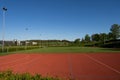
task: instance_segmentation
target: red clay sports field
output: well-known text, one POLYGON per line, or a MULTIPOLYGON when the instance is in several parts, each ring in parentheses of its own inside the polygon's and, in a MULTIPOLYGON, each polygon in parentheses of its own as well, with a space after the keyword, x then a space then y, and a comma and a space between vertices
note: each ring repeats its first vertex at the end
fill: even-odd
POLYGON ((14 70, 12 71, 20 73, 27 72, 28 72, 32 74, 38 73, 43 75, 44 76, 48 75, 49 76, 57 76, 65 79, 65 80, 69 78, 73 78, 75 80, 120 80, 120 54, 116 53, 108 53, 90 54, 76 54, 72 53, 66 54, 55 54, 50 53, 52 54, 13 54, 4 56, 0 56, 0 71, 6 70, 9 69, 14 70))

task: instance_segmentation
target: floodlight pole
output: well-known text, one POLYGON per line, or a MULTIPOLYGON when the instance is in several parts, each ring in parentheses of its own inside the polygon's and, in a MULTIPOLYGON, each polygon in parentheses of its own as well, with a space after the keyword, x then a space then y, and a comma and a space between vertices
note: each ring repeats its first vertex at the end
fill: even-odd
MULTIPOLYGON (((25 50, 27 50, 27 38, 25 41, 25 50)), ((27 34, 28 28, 24 29, 26 30, 26 34, 27 34)), ((27 37, 27 36, 26 35, 26 37, 27 37)))
POLYGON ((7 8, 3 7, 3 20, 2 33, 2 52, 4 52, 4 46, 5 42, 4 44, 5 31, 5 13, 7 10, 7 8))
MULTIPOLYGON (((41 46, 41 40, 39 40, 39 49, 41 46)), ((41 38, 41 33, 40 36, 41 38)))

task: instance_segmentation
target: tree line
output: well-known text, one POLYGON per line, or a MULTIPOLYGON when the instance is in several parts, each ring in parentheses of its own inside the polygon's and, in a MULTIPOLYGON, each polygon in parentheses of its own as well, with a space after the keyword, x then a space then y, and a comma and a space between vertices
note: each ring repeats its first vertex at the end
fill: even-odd
POLYGON ((100 43, 102 44, 107 41, 114 40, 118 40, 120 37, 120 25, 118 24, 113 24, 110 28, 110 32, 106 33, 96 33, 91 35, 91 36, 88 34, 85 35, 83 39, 82 37, 81 41, 80 38, 74 40, 74 42, 76 45, 80 45, 80 43, 86 44, 87 45, 91 43, 91 44, 100 43))

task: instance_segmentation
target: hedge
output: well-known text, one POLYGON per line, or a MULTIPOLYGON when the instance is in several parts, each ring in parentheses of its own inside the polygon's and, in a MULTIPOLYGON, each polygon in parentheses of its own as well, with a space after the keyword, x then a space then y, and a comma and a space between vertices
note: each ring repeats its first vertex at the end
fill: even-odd
POLYGON ((4 50, 1 49, 3 48, 0 48, 0 52, 12 52, 16 51, 27 50, 39 48, 39 46, 10 46, 8 47, 4 47, 4 50))

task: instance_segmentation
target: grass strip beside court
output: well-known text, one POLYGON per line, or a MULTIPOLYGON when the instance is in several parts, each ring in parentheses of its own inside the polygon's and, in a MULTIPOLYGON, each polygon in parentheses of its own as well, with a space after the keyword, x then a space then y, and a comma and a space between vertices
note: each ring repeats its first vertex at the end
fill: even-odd
POLYGON ((90 53, 103 52, 113 52, 120 53, 120 49, 104 48, 92 47, 43 47, 45 48, 33 49, 24 51, 20 51, 20 52, 25 53, 90 53))
POLYGON ((115 52, 116 53, 120 53, 120 49, 106 48, 92 47, 44 47, 42 48, 32 49, 28 50, 16 51, 14 52, 0 53, 0 55, 10 54, 17 53, 97 53, 95 52, 100 53, 104 53, 105 52, 110 53, 115 52))

